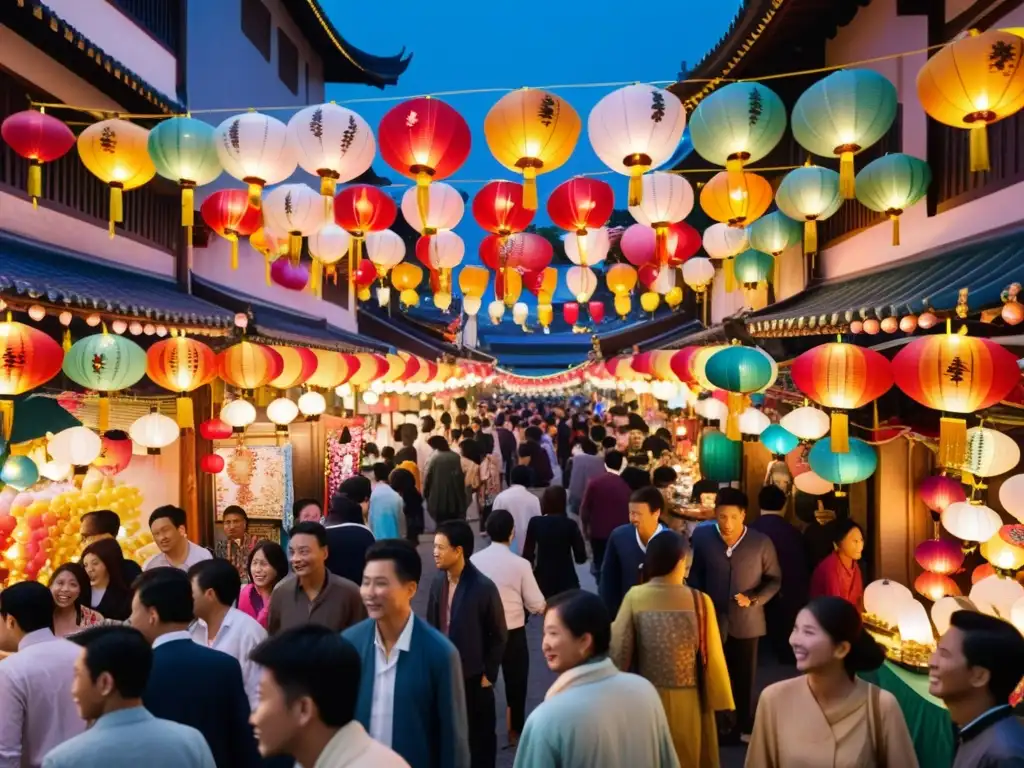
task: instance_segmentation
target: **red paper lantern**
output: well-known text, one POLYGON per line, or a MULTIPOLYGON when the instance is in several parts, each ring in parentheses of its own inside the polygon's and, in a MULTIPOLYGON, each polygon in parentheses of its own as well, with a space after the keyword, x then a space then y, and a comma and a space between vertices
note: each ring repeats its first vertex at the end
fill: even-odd
POLYGON ((231 269, 238 269, 238 237, 251 235, 262 226, 262 212, 260 208, 251 206, 248 190, 226 189, 217 191, 208 196, 201 205, 200 210, 203 220, 209 228, 231 243, 231 269))
POLYGON ((692 368, 692 364, 696 356, 700 351, 702 347, 692 346, 684 347, 674 354, 670 361, 670 367, 672 371, 679 380, 684 383, 694 383, 695 379, 692 368))
POLYGON ((399 378, 399 381, 406 382, 410 381, 419 372, 421 365, 421 358, 414 355, 409 355, 403 359, 405 359, 406 365, 404 372, 399 378))
POLYGON ((550 263, 554 254, 552 246, 543 236, 523 232, 504 237, 492 234, 485 237, 480 244, 479 253, 483 264, 493 270, 508 269, 516 269, 522 272, 542 272, 550 263))
POLYGON ((218 356, 218 371, 221 378, 230 385, 246 391, 254 390, 267 384, 281 374, 285 363, 279 353, 267 346, 246 341, 242 341, 222 351, 218 356))
POLYGON ((281 355, 284 365, 281 373, 267 385, 281 391, 302 385, 315 373, 318 363, 318 358, 310 348, 273 345, 273 349, 281 355))
POLYGON ((200 460, 200 470, 209 474, 217 474, 223 471, 225 467, 225 459, 219 454, 213 453, 202 456, 200 460))
POLYGON ((947 576, 941 574, 925 571, 914 580, 914 590, 927 599, 935 601, 947 596, 958 596, 962 594, 956 582, 947 576))
POLYGON ((656 262, 648 262, 637 269, 638 278, 642 285, 650 290, 660 274, 660 265, 656 262))
POLYGON ((227 424, 218 418, 203 421, 199 426, 199 431, 202 438, 206 440, 222 440, 230 438, 233 434, 232 428, 227 424))
POLYGON ((500 180, 490 182, 482 187, 473 199, 472 212, 478 224, 489 233, 504 237, 516 232, 522 232, 531 223, 536 212, 523 208, 523 188, 521 184, 500 180))
POLYGON ((62 347, 45 333, 33 327, 14 321, 0 322, 0 396, 14 396, 24 393, 45 383, 60 372, 64 356, 62 347))
POLYGON ((590 301, 588 304, 588 310, 592 320, 595 324, 599 324, 603 321, 605 314, 605 305, 599 301, 590 301))
POLYGON ((614 207, 614 195, 611 185, 596 178, 578 177, 559 184, 550 194, 547 204, 547 211, 553 223, 560 228, 581 235, 586 235, 589 229, 596 229, 605 225, 610 217, 614 207))
POLYGON ((972 572, 971 579, 972 586, 973 585, 984 579, 997 574, 994 568, 990 563, 983 563, 975 568, 972 572))
POLYGON ((379 188, 369 185, 361 184, 347 187, 336 195, 334 203, 334 217, 337 225, 349 232, 353 237, 362 238, 368 233, 385 230, 393 224, 397 215, 397 207, 395 201, 379 188))
POLYGON ((375 265, 368 259, 362 259, 359 264, 354 274, 355 284, 361 288, 369 287, 376 279, 377 275, 375 265))
POLYGON ((921 542, 915 549, 915 559, 922 568, 933 573, 947 575, 956 573, 962 567, 965 555, 959 542, 941 539, 931 539, 921 542))
POLYGON ((35 208, 38 199, 42 194, 42 164, 56 160, 64 156, 76 144, 76 138, 70 128, 57 118, 36 110, 28 110, 11 114, 0 125, 0 136, 17 154, 30 162, 28 174, 27 190, 35 208))
POLYGON ((96 467, 101 473, 107 476, 113 476, 121 472, 130 464, 133 450, 133 443, 128 433, 121 430, 109 430, 102 435, 100 455, 92 462, 92 466, 96 467))
POLYGON ((918 486, 918 493, 923 503, 933 512, 941 514, 947 506, 953 503, 966 501, 966 494, 963 484, 954 478, 942 474, 925 478, 918 486))
POLYGON ((575 302, 564 303, 562 308, 564 321, 570 325, 574 325, 577 323, 579 316, 579 305, 575 302))

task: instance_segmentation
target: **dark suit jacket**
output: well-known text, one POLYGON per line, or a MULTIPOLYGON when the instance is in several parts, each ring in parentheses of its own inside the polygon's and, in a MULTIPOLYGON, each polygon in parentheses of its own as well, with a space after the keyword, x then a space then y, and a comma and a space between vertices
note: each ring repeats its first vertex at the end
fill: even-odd
POLYGON ((243 684, 241 669, 236 659, 222 652, 201 646, 190 639, 166 642, 154 649, 152 667, 143 698, 144 705, 154 716, 190 726, 200 731, 206 739, 218 768, 254 768, 260 765, 260 758, 252 729, 248 722, 250 708, 243 684))
MULTIPOLYGON (((472 563, 467 561, 456 588, 452 606, 448 638, 459 651, 463 673, 466 678, 478 678, 485 674, 491 683, 496 682, 507 639, 507 630, 502 603, 496 585, 479 571, 472 563)), ((427 611, 427 621, 439 631, 442 627, 442 612, 447 610, 442 593, 448 577, 444 571, 435 576, 430 590, 427 611)))
POLYGON ((522 556, 534 565, 534 575, 544 596, 549 598, 565 590, 579 588, 579 582, 574 563, 584 564, 587 559, 586 549, 579 526, 574 520, 564 515, 543 515, 529 519, 522 556))
POLYGON ((130 617, 132 606, 132 592, 128 590, 120 590, 109 586, 104 593, 99 603, 94 609, 105 618, 118 621, 125 621, 130 617))

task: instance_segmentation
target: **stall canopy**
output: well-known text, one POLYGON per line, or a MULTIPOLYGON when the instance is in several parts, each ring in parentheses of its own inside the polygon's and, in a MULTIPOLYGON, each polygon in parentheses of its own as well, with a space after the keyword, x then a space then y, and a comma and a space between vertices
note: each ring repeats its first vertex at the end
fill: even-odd
POLYGON ((477 350, 457 346, 444 339, 441 330, 428 325, 416 322, 401 314, 388 315, 387 311, 375 306, 371 303, 361 304, 358 310, 358 321, 361 337, 387 343, 396 348, 433 360, 444 355, 448 355, 477 362, 493 362, 494 358, 477 350))

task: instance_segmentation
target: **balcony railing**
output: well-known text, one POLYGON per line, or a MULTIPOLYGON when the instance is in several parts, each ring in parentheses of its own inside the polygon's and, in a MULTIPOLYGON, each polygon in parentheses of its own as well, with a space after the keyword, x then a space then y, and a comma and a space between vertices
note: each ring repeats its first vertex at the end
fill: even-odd
POLYGON ((1024 180, 1024 114, 1018 113, 988 127, 989 150, 991 170, 983 173, 971 173, 969 163, 969 131, 950 127, 929 120, 930 139, 929 154, 934 176, 936 209, 941 212, 994 192, 1024 180))
MULTIPOLYGON (((44 165, 42 205, 102 226, 107 224, 109 212, 109 190, 107 185, 91 174, 80 161, 76 149, 72 150, 60 160, 44 165)), ((180 222, 180 201, 174 186, 159 179, 124 194, 124 224, 117 230, 168 252, 175 251, 182 228, 180 222)), ((0 120, 27 107, 27 95, 46 103, 58 100, 35 88, 0 68, 0 120)), ((0 143, 0 187, 9 192, 24 192, 27 184, 28 163, 4 143, 0 143)), ((71 126, 77 133, 84 126, 71 126)))
POLYGON ((176 55, 180 54, 182 23, 182 0, 108 0, 116 7, 176 55))

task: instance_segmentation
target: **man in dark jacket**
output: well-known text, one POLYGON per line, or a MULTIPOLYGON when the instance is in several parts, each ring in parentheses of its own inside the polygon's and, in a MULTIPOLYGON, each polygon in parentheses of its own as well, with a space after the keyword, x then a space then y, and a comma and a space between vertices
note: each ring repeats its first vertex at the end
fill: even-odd
POLYGON ((170 567, 159 567, 144 573, 135 583, 131 623, 153 646, 152 668, 143 696, 144 707, 155 716, 193 727, 203 734, 219 768, 248 768, 260 765, 260 757, 249 720, 250 710, 238 661, 228 654, 202 646, 192 640, 188 627, 194 619, 192 586, 186 572, 170 567))
POLYGON ((632 492, 628 499, 628 523, 615 528, 608 539, 600 575, 599 592, 609 611, 610 616, 617 615, 625 594, 640 582, 641 571, 649 542, 656 535, 666 528, 660 521, 665 505, 662 493, 651 485, 632 492))
POLYGON ((531 425, 524 432, 525 440, 520 446, 520 456, 524 456, 524 449, 529 459, 528 465, 534 472, 537 487, 548 487, 553 479, 553 469, 550 460, 541 443, 543 432, 539 426, 531 425))
POLYGON ((516 456, 517 442, 510 425, 507 421, 504 413, 498 413, 495 419, 495 433, 503 463, 506 485, 510 484, 511 471, 516 464, 516 456))
POLYGON ((736 707, 736 728, 722 733, 724 743, 738 742, 742 734, 749 734, 752 726, 752 695, 757 665, 757 640, 766 633, 764 606, 780 590, 781 573, 775 549, 768 537, 744 525, 748 497, 743 492, 733 488, 721 488, 716 497, 716 525, 699 525, 692 534, 693 563, 687 579, 688 585, 709 595, 715 607, 736 707))
POLYGON ((355 475, 342 482, 330 505, 330 510, 325 523, 328 541, 327 569, 332 573, 348 579, 358 586, 362 583, 365 554, 367 550, 375 541, 375 537, 365 523, 371 491, 371 481, 363 475, 355 475))
POLYGON ((496 721, 493 685, 496 680, 507 642, 507 628, 501 599, 496 585, 481 573, 469 560, 473 552, 474 536, 471 527, 461 519, 440 523, 436 532, 433 551, 435 563, 441 572, 436 575, 430 591, 427 610, 427 621, 449 638, 459 652, 465 684, 472 768, 494 768, 496 755, 496 721))
POLYGON ((602 473, 589 480, 582 493, 579 511, 584 537, 590 541, 592 550, 592 571, 599 580, 608 539, 617 527, 628 524, 630 519, 629 505, 631 490, 620 476, 625 464, 625 455, 615 450, 608 450, 604 456, 602 473))

